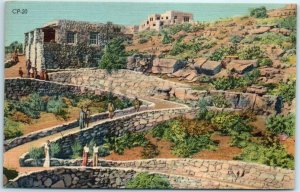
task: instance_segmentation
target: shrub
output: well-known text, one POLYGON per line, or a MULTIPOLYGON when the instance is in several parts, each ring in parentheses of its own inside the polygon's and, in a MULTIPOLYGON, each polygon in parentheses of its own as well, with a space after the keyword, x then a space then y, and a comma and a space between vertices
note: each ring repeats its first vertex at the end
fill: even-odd
POLYGON ((278 84, 276 85, 278 86, 271 91, 269 92, 274 95, 281 96, 285 102, 291 103, 294 98, 295 98, 296 94, 296 81, 290 80, 292 81, 286 82, 288 83, 281 82, 278 84))
POLYGON ((278 45, 284 48, 283 44, 286 42, 292 41, 291 40, 290 38, 278 33, 270 32, 267 33, 265 33, 255 36, 254 41, 257 41, 263 44, 270 45, 278 45))
POLYGON ((242 151, 242 153, 234 159, 241 160, 250 162, 254 162, 268 165, 269 166, 273 166, 285 168, 294 169, 294 157, 290 155, 285 151, 284 147, 279 144, 274 143, 273 146, 269 147, 265 147, 265 146, 253 143, 249 143, 242 151))
POLYGON ((198 105, 199 109, 197 113, 197 118, 199 119, 203 119, 205 118, 208 111, 207 108, 207 101, 203 98, 201 99, 199 99, 198 105))
POLYGON ((237 35, 233 35, 232 37, 231 35, 230 42, 236 44, 241 42, 243 38, 243 37, 237 35))
POLYGON ((216 88, 214 89, 221 90, 227 90, 232 89, 236 87, 235 84, 235 79, 233 78, 224 77, 220 77, 220 78, 215 79, 217 80, 212 81, 212 85, 216 88))
POLYGON ((266 7, 262 6, 263 7, 255 8, 251 9, 250 11, 250 15, 251 17, 260 18, 266 18, 267 16, 267 11, 266 7))
POLYGON ((8 118, 4 118, 4 135, 5 139, 9 139, 21 136, 23 135, 23 132, 21 123, 17 122, 14 121, 8 118))
POLYGON ((30 118, 37 119, 40 117, 40 112, 38 110, 31 108, 29 103, 28 102, 20 101, 15 101, 11 104, 14 105, 11 107, 15 109, 15 110, 23 113, 30 117, 30 118))
POLYGON ((293 136, 295 133, 296 124, 295 123, 295 116, 294 114, 290 114, 285 116, 283 115, 274 115, 267 118, 266 122, 266 126, 268 130, 274 134, 281 134, 283 133, 289 136, 293 136))
POLYGON ((40 159, 44 158, 45 155, 44 152, 43 148, 32 147, 29 151, 29 157, 34 160, 36 161, 40 159))
POLYGON ((41 98, 39 94, 35 93, 34 94, 30 94, 26 101, 28 102, 30 108, 37 111, 45 111, 46 109, 46 102, 41 98))
POLYGON ((249 46, 245 47, 238 51, 239 60, 240 59, 247 60, 263 58, 264 56, 263 52, 261 51, 260 47, 256 46, 252 46, 248 47, 249 46))
POLYGON ((11 180, 17 177, 19 173, 19 172, 13 169, 9 169, 5 167, 3 167, 3 173, 9 181, 10 180, 11 180))
POLYGON ((222 108, 226 108, 231 106, 232 105, 228 102, 230 101, 227 101, 224 95, 216 94, 212 96, 212 102, 215 107, 222 108))
POLYGON ((25 114, 21 112, 17 111, 16 112, 15 111, 11 117, 12 120, 14 121, 30 124, 31 122, 30 116, 29 118, 26 114, 25 114))
POLYGON ((231 136, 230 146, 235 146, 241 148, 243 148, 247 146, 250 141, 251 143, 251 139, 252 135, 248 132, 243 132, 239 133, 237 132, 233 132, 232 131, 231 136))
POLYGON ((126 57, 124 42, 124 39, 120 38, 115 38, 109 42, 106 47, 104 51, 104 53, 100 61, 99 66, 102 69, 106 69, 109 73, 113 71, 111 70, 116 70, 126 68, 126 62, 127 64, 126 57))
POLYGON ((58 158, 60 154, 61 150, 61 146, 57 143, 51 143, 50 146, 50 156, 53 157, 58 158))
POLYGON ((68 111, 64 108, 67 108, 67 106, 64 101, 62 97, 54 98, 56 97, 49 99, 48 103, 47 104, 47 112, 49 112, 55 114, 55 115, 63 118, 63 119, 67 119, 68 117, 68 111))
POLYGON ((142 156, 144 159, 148 159, 156 157, 158 154, 159 156, 159 151, 157 146, 149 142, 143 147, 142 156))
POLYGON ((163 36, 162 43, 164 44, 168 44, 173 42, 174 40, 169 34, 165 32, 164 34, 163 32, 163 36))
POLYGON ((215 52, 210 55, 209 59, 215 61, 219 61, 223 59, 225 55, 226 56, 229 55, 233 55, 237 53, 237 47, 233 45, 229 45, 231 46, 221 47, 215 51, 215 52))
POLYGON ((171 186, 168 180, 164 177, 160 176, 156 174, 151 174, 144 172, 142 173, 140 173, 132 179, 126 184, 126 188, 135 189, 170 189, 171 187, 171 186))
POLYGON ((283 18, 284 19, 280 20, 279 24, 279 27, 288 29, 294 31, 296 31, 297 21, 295 16, 289 16, 291 17, 283 18))
POLYGON ((99 147, 99 151, 98 152, 100 157, 104 157, 109 155, 110 153, 109 148, 106 147, 102 145, 102 146, 99 147))
POLYGON ((71 147, 72 151, 72 158, 76 159, 77 158, 81 157, 83 148, 80 142, 76 140, 71 147))
POLYGON ((258 66, 272 66, 273 63, 271 59, 267 58, 261 58, 260 60, 259 58, 257 62, 258 66))

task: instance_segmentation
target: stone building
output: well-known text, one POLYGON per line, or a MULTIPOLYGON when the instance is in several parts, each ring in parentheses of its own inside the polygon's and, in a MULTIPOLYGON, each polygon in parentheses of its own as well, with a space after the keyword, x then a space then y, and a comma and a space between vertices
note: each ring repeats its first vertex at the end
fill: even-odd
POLYGON ((30 59, 32 66, 37 68, 40 73, 44 69, 60 69, 69 68, 92 67, 97 66, 98 61, 101 57, 101 51, 109 40, 119 36, 128 37, 124 32, 127 29, 123 26, 110 23, 105 24, 99 23, 92 23, 79 21, 63 20, 59 20, 48 23, 41 28, 37 28, 29 32, 25 33, 25 41, 24 45, 26 59, 30 59))
POLYGON ((188 23, 193 21, 193 14, 184 12, 174 11, 167 11, 167 12, 160 14, 155 14, 148 16, 147 20, 142 23, 141 24, 139 27, 139 31, 148 30, 156 30, 158 31, 162 29, 163 27, 164 26, 176 24, 188 23))

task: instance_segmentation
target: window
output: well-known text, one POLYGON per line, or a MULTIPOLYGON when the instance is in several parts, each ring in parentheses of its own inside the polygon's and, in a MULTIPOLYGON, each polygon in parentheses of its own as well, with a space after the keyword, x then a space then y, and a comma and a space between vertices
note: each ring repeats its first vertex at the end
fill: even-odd
POLYGON ((153 21, 153 18, 151 16, 150 21, 153 21))
POLYGON ((156 24, 153 24, 153 26, 156 26, 156 24))
POLYGON ((189 17, 184 17, 184 22, 189 22, 189 17))
POLYGON ((163 17, 160 18, 163 19, 163 17))
POLYGON ((67 43, 71 43, 75 44, 76 42, 76 33, 74 32, 67 32, 67 43))
POLYGON ((121 29, 117 27, 112 30, 115 30, 113 31, 117 33, 122 31, 121 30, 121 29))
POLYGON ((147 21, 147 24, 149 24, 149 21, 147 21))
POLYGON ((91 32, 90 35, 89 44, 93 45, 97 45, 99 42, 99 37, 97 32, 91 32))
POLYGON ((45 28, 43 29, 44 37, 44 42, 55 42, 55 30, 51 28, 45 28))
POLYGON ((177 19, 177 16, 174 16, 174 19, 177 19))
POLYGON ((156 20, 160 20, 160 17, 157 17, 156 20))
POLYGON ((168 19, 168 17, 165 18, 168 19))
POLYGON ((164 22, 160 22, 160 26, 163 26, 164 24, 164 22))

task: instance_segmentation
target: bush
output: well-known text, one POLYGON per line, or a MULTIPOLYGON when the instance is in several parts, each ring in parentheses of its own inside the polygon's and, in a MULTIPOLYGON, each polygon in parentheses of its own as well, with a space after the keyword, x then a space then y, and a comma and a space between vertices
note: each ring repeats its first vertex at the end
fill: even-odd
POLYGON ((133 189, 171 189, 171 186, 168 180, 165 178, 156 174, 151 174, 143 172, 144 173, 140 173, 132 179, 126 184, 126 188, 133 189))
POLYGON ((230 101, 227 101, 224 95, 216 94, 212 96, 212 100, 213 106, 220 108, 227 108, 231 106, 232 105, 228 102, 230 101))
POLYGON ((23 135, 22 124, 18 122, 16 122, 8 118, 5 118, 4 121, 4 136, 6 140, 9 139, 21 136, 23 135))
POLYGON ((294 169, 294 157, 290 155, 285 151, 284 147, 279 144, 274 143, 273 146, 269 147, 265 147, 265 146, 253 143, 250 143, 243 149, 241 154, 234 159, 239 160, 243 160, 243 161, 259 163, 269 165, 267 166, 272 166, 285 168, 294 169))
POLYGON ((209 59, 213 61, 219 61, 223 59, 225 55, 226 56, 229 55, 233 55, 237 53, 237 48, 238 47, 230 45, 232 46, 221 47, 215 51, 215 52, 210 55, 209 59))
POLYGON ((263 7, 255 8, 251 9, 250 11, 250 15, 251 17, 260 18, 266 18, 267 16, 267 11, 266 7, 262 6, 263 7))
POLYGON ((81 157, 83 148, 80 142, 76 140, 71 147, 72 151, 72 158, 77 159, 75 158, 79 158, 81 157))
POLYGON ((12 116, 11 117, 11 118, 13 121, 25 123, 30 124, 31 122, 30 116, 29 118, 26 114, 25 114, 21 112, 17 111, 15 112, 14 112, 12 116))
POLYGON ((287 37, 281 34, 272 32, 267 32, 269 33, 265 33, 255 36, 254 41, 257 41, 261 43, 261 44, 272 45, 276 45, 280 46, 284 48, 283 44, 287 42, 291 41, 290 37, 287 37))
POLYGON ((261 58, 260 60, 259 58, 257 62, 258 66, 272 66, 273 63, 271 59, 267 58, 261 58))
POLYGON ((203 98, 201 99, 199 99, 198 105, 199 109, 197 113, 197 118, 199 119, 203 119, 205 118, 208 111, 207 108, 207 101, 203 98))
POLYGON ((294 114, 290 114, 285 116, 283 115, 274 115, 267 118, 266 122, 266 126, 269 131, 274 134, 285 134, 289 136, 293 136, 295 133, 296 126, 295 121, 296 121, 295 116, 294 114))
POLYGON ((241 42, 243 38, 243 37, 237 35, 233 35, 232 37, 231 35, 230 42, 236 44, 241 42))
POLYGON ((274 95, 281 96, 285 102, 291 103, 294 98, 295 98, 296 94, 296 81, 292 81, 294 80, 287 82, 288 83, 281 82, 278 84, 276 85, 278 86, 271 91, 269 92, 274 95))
POLYGON ((251 139, 252 135, 248 132, 242 132, 240 133, 236 132, 232 132, 231 135, 231 139, 230 146, 235 146, 241 148, 243 148, 247 146, 250 141, 251 143, 251 139))
POLYGON ((61 150, 61 146, 57 143, 51 143, 50 146, 50 157, 58 158, 60 154, 61 150))
POLYGON ((163 36, 162 43, 164 44, 168 44, 173 42, 174 40, 169 34, 165 32, 164 34, 163 32, 163 36))
POLYGON ((280 20, 279 25, 279 27, 288 29, 294 31, 296 31, 297 24, 297 20, 295 16, 289 16, 291 17, 283 18, 284 19, 280 20))
POLYGON ((46 109, 46 101, 45 101, 41 98, 39 94, 35 93, 34 94, 30 94, 26 101, 28 102, 30 108, 37 111, 45 111, 46 109))
POLYGON ((68 112, 65 108, 69 107, 65 104, 65 103, 62 97, 54 98, 56 97, 49 99, 48 103, 47 104, 47 112, 55 114, 55 115, 64 118, 62 119, 67 119, 68 117, 68 112))
POLYGON ((9 169, 5 167, 3 167, 3 173, 9 181, 10 180, 11 180, 17 177, 19 173, 18 171, 17 173, 17 171, 13 169, 9 169))
POLYGON ((104 146, 100 146, 99 149, 99 151, 98 152, 100 157, 104 157, 109 155, 110 153, 110 152, 109 148, 108 148, 104 146))
POLYGON ((239 60, 240 59, 245 60, 249 60, 263 58, 264 56, 263 52, 261 51, 260 47, 256 46, 251 46, 249 47, 245 47, 238 51, 239 60))
POLYGON ((12 101, 14 102, 10 104, 12 104, 12 108, 15 110, 23 113, 30 117, 30 118, 37 119, 40 117, 40 111, 37 110, 30 107, 30 103, 22 101, 12 101))
POLYGON ((29 157, 34 160, 36 161, 45 157, 44 151, 43 148, 32 147, 29 151, 29 157))
POLYGON ((148 159, 156 157, 158 154, 159 156, 159 151, 157 146, 149 142, 143 147, 142 156, 144 159, 148 159))
POLYGON ((113 71, 111 70, 116 70, 126 68, 126 62, 127 64, 126 57, 124 42, 124 39, 120 38, 115 38, 109 42, 106 47, 104 51, 104 55, 102 57, 100 61, 99 66, 102 69, 106 69, 109 73, 113 71))

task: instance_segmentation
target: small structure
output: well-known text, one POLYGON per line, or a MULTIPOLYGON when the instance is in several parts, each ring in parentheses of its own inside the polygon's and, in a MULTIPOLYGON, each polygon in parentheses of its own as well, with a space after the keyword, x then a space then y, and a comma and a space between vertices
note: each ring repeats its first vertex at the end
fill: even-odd
POLYGON ((234 72, 241 74, 243 74, 250 71, 257 65, 257 61, 255 60, 233 60, 226 66, 226 70, 227 69, 234 72))
POLYGON ((175 11, 171 10, 161 14, 153 14, 149 16, 148 17, 146 21, 142 22, 140 26, 139 27, 139 31, 148 30, 155 30, 159 31, 165 26, 177 24, 188 23, 192 21, 193 19, 193 14, 184 12, 175 11))

